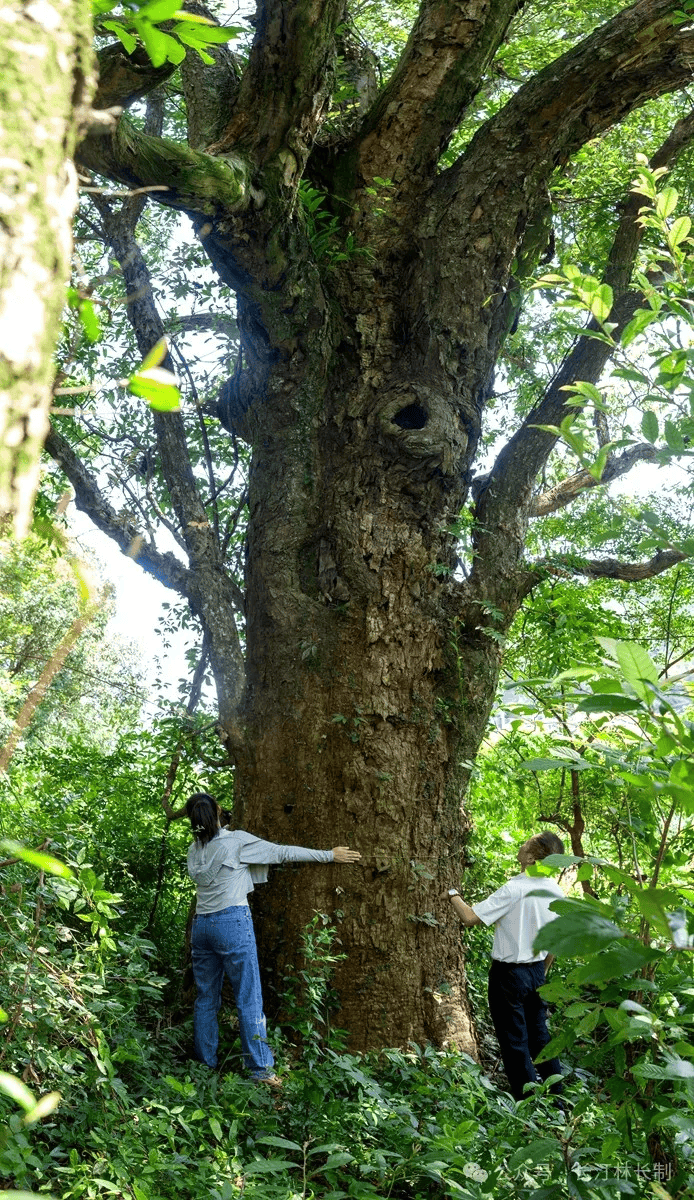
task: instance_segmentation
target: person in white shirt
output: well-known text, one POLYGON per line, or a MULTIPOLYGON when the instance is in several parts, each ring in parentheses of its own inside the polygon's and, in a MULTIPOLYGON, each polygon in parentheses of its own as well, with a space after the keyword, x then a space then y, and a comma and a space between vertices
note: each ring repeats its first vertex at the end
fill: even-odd
POLYGON ((196 1058, 213 1068, 217 1065, 218 1019, 224 974, 230 979, 237 1008, 240 1037, 245 1064, 253 1078, 277 1086, 281 1084, 274 1072, 274 1059, 267 1040, 255 936, 247 897, 256 884, 268 881, 268 865, 287 862, 354 863, 361 858, 360 853, 341 846, 328 850, 316 850, 267 842, 242 830, 221 829, 221 809, 216 800, 207 793, 196 793, 186 801, 186 810, 196 839, 188 849, 187 862, 188 872, 196 886, 197 902, 191 937, 193 973, 196 985, 196 998, 194 1006, 194 1053, 196 1058))
MULTIPOLYGON (((465 926, 495 925, 488 993, 490 1010, 511 1092, 517 1101, 523 1098, 525 1084, 561 1073, 561 1066, 557 1058, 535 1064, 534 1059, 550 1039, 546 1018, 546 1005, 537 991, 545 982, 546 968, 552 963, 546 951, 534 952, 533 945, 539 930, 557 916, 548 907, 556 899, 565 897, 558 884, 549 877, 532 877, 525 874, 526 867, 550 855, 564 852, 563 842, 550 830, 527 839, 516 855, 522 870, 486 899, 469 906, 453 887, 448 893, 453 907, 465 926)), ((561 1092, 561 1083, 555 1083, 550 1090, 561 1092)))

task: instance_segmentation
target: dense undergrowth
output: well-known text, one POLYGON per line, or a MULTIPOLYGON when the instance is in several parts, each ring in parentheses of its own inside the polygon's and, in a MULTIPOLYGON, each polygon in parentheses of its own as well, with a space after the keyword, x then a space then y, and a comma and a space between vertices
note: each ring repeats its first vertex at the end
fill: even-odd
MULTIPOLYGON (((332 1027, 331 971, 341 954, 338 931, 322 913, 308 926, 282 1001, 287 1023, 271 1032, 284 1087, 279 1093, 245 1078, 232 1009, 223 1009, 221 1071, 192 1062, 191 994, 185 990, 185 926, 193 891, 183 868, 188 836, 182 822, 164 820, 160 798, 179 733, 163 721, 155 732, 127 733, 106 752, 79 741, 29 739, 0 782, 0 989, 0 1198, 51 1195, 59 1200, 113 1196, 135 1200, 310 1200, 418 1200, 434 1196, 522 1200, 612 1200, 616 1195, 682 1200, 694 1191, 694 923, 690 866, 694 844, 694 726, 658 687, 650 659, 614 643, 627 666, 599 663, 599 689, 576 697, 586 711, 630 711, 631 726, 608 724, 598 715, 581 749, 548 743, 518 727, 480 759, 471 801, 482 818, 470 841, 463 891, 474 902, 514 873, 515 848, 538 819, 530 772, 560 772, 570 782, 581 768, 579 796, 590 824, 590 854, 546 860, 573 873, 575 887, 541 935, 558 958, 545 995, 555 1007, 548 1056, 558 1052, 567 1070, 562 1105, 537 1088, 519 1105, 506 1093, 485 1006, 490 930, 472 929, 466 936, 467 989, 480 1036, 481 1064, 453 1050, 414 1045, 370 1055, 350 1054, 345 1033, 332 1027)), ((180 762, 178 787, 208 786, 209 771, 193 755, 180 762)), ((577 792, 568 786, 574 816, 577 792)))
POLYGON ((647 1145, 647 1126, 631 1105, 617 1104, 605 1084, 604 1057, 589 1028, 575 1028, 574 1047, 565 1046, 569 1075, 564 1111, 538 1091, 516 1106, 495 1077, 462 1054, 417 1046, 364 1057, 345 1052, 339 1031, 325 1037, 332 946, 326 922, 318 918, 305 938, 303 968, 293 983, 293 1026, 303 1031, 303 1054, 274 1033, 285 1088, 278 1094, 243 1078, 231 1013, 222 1024, 223 1067, 218 1074, 190 1061, 190 1013, 172 1006, 172 983, 152 969, 156 947, 127 928, 129 919, 81 854, 67 878, 22 861, 5 869, 0 951, 7 1009, 0 1068, 22 1078, 35 1093, 58 1089, 63 1099, 43 1120, 27 1123, 12 1095, 2 1097, 5 1125, 0 1156, 0 1187, 51 1194, 59 1198, 115 1196, 146 1200, 227 1200, 242 1196, 281 1200, 403 1197, 519 1197, 685 1195, 688 1182, 686 1162, 675 1179, 671 1166, 654 1164, 647 1145))

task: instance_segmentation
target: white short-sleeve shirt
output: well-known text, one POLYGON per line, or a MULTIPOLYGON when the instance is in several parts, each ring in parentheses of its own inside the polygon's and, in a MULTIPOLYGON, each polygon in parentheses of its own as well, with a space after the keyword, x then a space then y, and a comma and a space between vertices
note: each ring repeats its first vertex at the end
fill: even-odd
POLYGON ((492 959, 509 963, 525 963, 543 961, 547 956, 548 951, 534 952, 533 945, 539 930, 557 916, 548 906, 555 900, 565 896, 558 884, 549 877, 529 876, 522 872, 509 880, 485 900, 471 905, 472 909, 486 926, 495 925, 492 959))

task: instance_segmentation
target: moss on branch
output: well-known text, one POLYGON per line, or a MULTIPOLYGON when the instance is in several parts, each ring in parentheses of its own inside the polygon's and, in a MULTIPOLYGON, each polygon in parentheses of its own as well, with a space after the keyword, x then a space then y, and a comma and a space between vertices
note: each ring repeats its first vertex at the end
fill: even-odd
POLYGON ((191 213, 212 216, 218 211, 237 212, 247 208, 252 198, 249 167, 240 157, 230 154, 214 157, 167 139, 151 136, 140 131, 124 115, 112 137, 88 137, 79 149, 79 161, 89 169, 127 186, 140 187, 161 187, 156 199, 165 205, 191 213))

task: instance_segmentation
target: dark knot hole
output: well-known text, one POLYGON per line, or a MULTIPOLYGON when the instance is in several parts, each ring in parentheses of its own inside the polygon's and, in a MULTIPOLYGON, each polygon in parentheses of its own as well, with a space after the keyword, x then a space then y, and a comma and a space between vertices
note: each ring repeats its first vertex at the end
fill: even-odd
POLYGON ((420 429, 424 428, 428 420, 428 413, 421 405, 414 403, 399 410, 392 418, 392 422, 402 429, 420 429))

